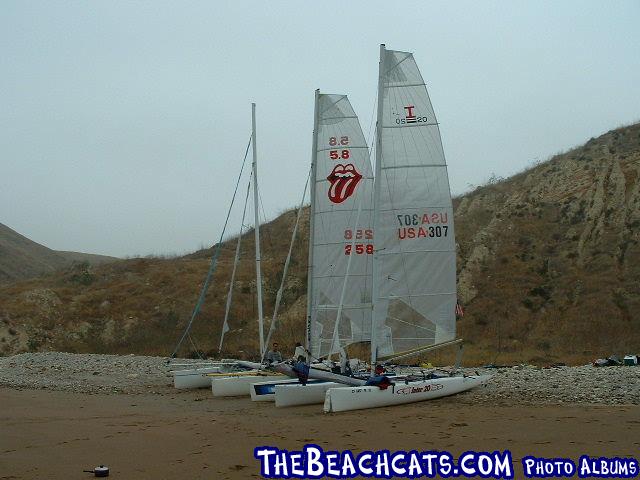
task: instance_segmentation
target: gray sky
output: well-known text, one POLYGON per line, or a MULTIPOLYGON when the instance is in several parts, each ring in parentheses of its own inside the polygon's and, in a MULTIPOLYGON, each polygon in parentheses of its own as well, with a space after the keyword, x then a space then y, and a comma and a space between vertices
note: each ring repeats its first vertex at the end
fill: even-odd
MULTIPOLYGON (((553 1, 452 2, 303 1, 76 2, 3 1, 0 10, 0 221, 50 248, 116 255, 187 252, 217 240, 250 132, 250 102, 258 103, 259 174, 265 211, 269 219, 298 203, 309 166, 314 89, 349 95, 367 136, 373 112, 377 77, 378 45, 413 52, 424 76, 441 128, 453 194, 485 181, 493 173, 504 177, 615 127, 640 120, 640 1, 553 1)), ((233 215, 231 228, 237 232, 240 215, 233 215)))

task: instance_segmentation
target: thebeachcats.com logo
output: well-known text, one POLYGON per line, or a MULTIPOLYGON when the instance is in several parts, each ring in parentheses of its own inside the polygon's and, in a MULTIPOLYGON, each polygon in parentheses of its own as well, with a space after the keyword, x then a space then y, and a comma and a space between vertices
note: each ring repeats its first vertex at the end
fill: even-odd
MULTIPOLYGON (((425 451, 392 451, 387 450, 365 451, 355 454, 349 450, 337 451, 326 451, 316 444, 308 444, 298 451, 290 451, 270 446, 263 446, 254 448, 254 456, 260 463, 260 475, 265 478, 281 479, 296 478, 304 479, 365 477, 370 478, 443 478, 454 477, 508 479, 515 479, 512 455, 509 450, 489 452, 468 451, 456 458, 450 452, 433 450, 425 451)), ((639 473, 639 464, 635 458, 604 457, 592 457, 584 455, 577 460, 562 458, 550 458, 526 456, 521 460, 523 475, 528 478, 636 478, 639 473)))

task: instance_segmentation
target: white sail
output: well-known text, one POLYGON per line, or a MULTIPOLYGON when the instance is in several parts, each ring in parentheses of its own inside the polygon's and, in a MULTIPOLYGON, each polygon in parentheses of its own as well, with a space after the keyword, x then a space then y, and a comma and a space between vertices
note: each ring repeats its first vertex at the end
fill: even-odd
POLYGON ((376 158, 375 215, 374 303, 373 359, 387 357, 395 354, 455 339, 455 325, 456 281, 453 212, 446 165, 437 121, 423 79, 411 53, 387 50, 382 45, 381 50, 376 158))
POLYGON ((311 210, 308 343, 312 355, 317 358, 337 352, 341 346, 370 339, 371 325, 371 295, 373 247, 372 212, 373 177, 368 148, 357 117, 346 96, 316 93, 316 114, 315 118, 311 210), (339 312, 340 319, 336 326, 339 312))

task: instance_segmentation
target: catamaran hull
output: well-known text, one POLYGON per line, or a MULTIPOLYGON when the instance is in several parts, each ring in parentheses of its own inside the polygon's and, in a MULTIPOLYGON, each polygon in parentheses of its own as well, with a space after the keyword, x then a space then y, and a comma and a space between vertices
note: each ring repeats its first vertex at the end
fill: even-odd
POLYGON ((325 400, 326 393, 328 389, 345 386, 341 383, 331 382, 324 382, 320 383, 309 383, 306 385, 299 384, 289 385, 276 385, 275 390, 275 401, 276 407, 286 407, 313 404, 322 404, 325 400))
POLYGON ((174 380, 174 387, 177 389, 190 389, 209 388, 211 384, 211 381, 207 374, 214 373, 218 373, 222 370, 220 366, 214 366, 212 367, 205 367, 190 369, 178 370, 173 372, 174 380))
MULTIPOLYGON (((282 386, 291 386, 300 385, 299 380, 290 378, 276 381, 252 383, 250 390, 252 401, 263 402, 274 402, 276 397, 275 392, 275 388, 282 386)), ((307 385, 314 385, 321 382, 327 383, 321 380, 310 380, 307 385)))
POLYGON ((263 382, 271 382, 284 379, 282 375, 246 375, 242 376, 215 377, 211 379, 210 383, 214 397, 245 396, 250 395, 250 388, 252 383, 263 382))
POLYGON ((490 378, 489 374, 470 377, 450 377, 430 380, 405 383, 399 383, 383 390, 375 386, 349 387, 333 388, 327 390, 324 403, 324 412, 335 412, 364 409, 382 407, 410 403, 434 399, 459 393, 478 386, 486 382, 490 378))

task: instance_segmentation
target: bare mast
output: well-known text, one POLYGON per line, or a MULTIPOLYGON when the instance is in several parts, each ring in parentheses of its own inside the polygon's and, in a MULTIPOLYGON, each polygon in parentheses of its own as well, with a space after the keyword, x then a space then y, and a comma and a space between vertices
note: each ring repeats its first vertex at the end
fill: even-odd
POLYGON ((262 291, 261 264, 260 236, 259 231, 259 199, 258 186, 257 163, 256 125, 256 104, 252 102, 252 146, 253 160, 252 164, 253 178, 254 211, 255 225, 254 231, 255 237, 255 252, 257 295, 260 349, 260 356, 263 357, 265 352, 264 337, 264 325, 263 314, 262 291))
MULTIPOLYGON (((373 222, 374 240, 376 247, 379 243, 375 238, 379 238, 378 233, 380 201, 380 188, 382 153, 382 128, 383 96, 383 85, 385 50, 385 45, 381 43, 380 50, 377 107, 376 140, 374 186, 374 201, 373 222)), ((372 279, 372 303, 371 348, 371 362, 372 374, 377 358, 376 327, 377 323, 376 312, 376 307, 380 286, 375 273, 381 268, 381 259, 377 248, 374 248, 372 279)))

